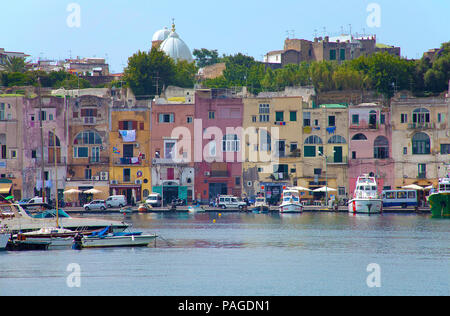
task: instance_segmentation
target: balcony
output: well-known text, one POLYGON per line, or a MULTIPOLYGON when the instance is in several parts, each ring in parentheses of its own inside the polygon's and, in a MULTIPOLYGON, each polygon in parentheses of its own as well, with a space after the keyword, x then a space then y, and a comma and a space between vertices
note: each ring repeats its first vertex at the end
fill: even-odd
POLYGON ((326 159, 327 164, 331 165, 334 164, 348 164, 348 157, 340 157, 340 159, 336 157, 327 157, 327 161, 326 159))
POLYGON ((153 158, 152 163, 154 165, 165 165, 169 166, 182 165, 187 165, 190 163, 186 160, 188 159, 180 159, 179 161, 174 159, 168 158, 153 158))
POLYGON ((118 158, 114 159, 114 165, 117 166, 141 166, 142 164, 142 159, 141 159, 137 157, 125 157, 121 158, 118 158))
POLYGON ((408 125, 408 129, 421 129, 419 130, 428 129, 434 129, 436 127, 435 123, 411 123, 409 124, 408 125))

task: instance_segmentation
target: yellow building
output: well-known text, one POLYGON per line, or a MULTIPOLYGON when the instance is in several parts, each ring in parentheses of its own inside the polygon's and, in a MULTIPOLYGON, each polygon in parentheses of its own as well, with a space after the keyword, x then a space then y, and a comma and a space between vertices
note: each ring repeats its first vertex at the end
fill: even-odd
POLYGON ((125 195, 129 204, 143 200, 151 193, 151 171, 150 148, 150 107, 145 105, 130 108, 113 106, 110 112, 110 173, 110 195, 125 195))
POLYGON ((303 173, 301 161, 302 129, 302 109, 304 105, 302 96, 291 97, 249 98, 243 99, 244 105, 242 146, 243 150, 242 164, 243 170, 242 193, 252 200, 258 193, 264 192, 268 202, 275 203, 279 201, 284 187, 299 185, 298 180, 303 173))
MULTIPOLYGON (((328 187, 337 190, 329 193, 329 196, 333 196, 338 199, 346 196, 349 191, 348 184, 348 111, 347 105, 335 104, 325 104, 315 107, 304 107, 302 115, 302 139, 300 147, 302 151, 303 173, 302 178, 298 180, 298 185, 304 187, 314 190, 324 186, 328 184, 328 187)), ((319 200, 323 198, 325 194, 321 193, 314 193, 310 192, 306 197, 310 200, 319 200)))

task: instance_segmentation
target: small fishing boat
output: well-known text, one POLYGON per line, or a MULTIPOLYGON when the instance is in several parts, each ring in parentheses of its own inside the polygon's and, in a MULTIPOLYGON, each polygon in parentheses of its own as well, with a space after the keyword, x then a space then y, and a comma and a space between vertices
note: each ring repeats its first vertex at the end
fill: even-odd
POLYGON ((280 206, 280 213, 300 213, 303 211, 303 207, 300 201, 299 195, 299 191, 295 189, 291 189, 287 188, 289 189, 284 190, 282 196, 282 203, 280 206))
POLYGON ((382 212, 383 202, 378 193, 377 184, 375 177, 371 177, 366 174, 361 176, 357 178, 356 187, 354 193, 353 199, 349 201, 348 205, 350 214, 351 213, 378 214, 382 212))
POLYGON ((438 188, 436 192, 432 192, 428 198, 428 201, 431 207, 432 216, 435 217, 450 218, 450 177, 448 178, 440 178, 438 188))
POLYGON ((270 209, 269 205, 267 204, 266 199, 264 196, 257 196, 255 200, 254 206, 251 208, 253 213, 269 213, 270 209))
POLYGON ((95 232, 90 235, 84 236, 80 238, 80 236, 75 236, 74 241, 74 249, 89 248, 121 247, 140 247, 147 246, 159 236, 155 235, 145 235, 141 232, 122 232, 114 233, 109 226, 103 230, 99 232, 95 232))
POLYGON ((6 250, 13 251, 20 251, 39 250, 48 250, 49 246, 50 246, 50 242, 41 241, 29 240, 21 240, 15 239, 17 240, 10 240, 8 243, 6 250))

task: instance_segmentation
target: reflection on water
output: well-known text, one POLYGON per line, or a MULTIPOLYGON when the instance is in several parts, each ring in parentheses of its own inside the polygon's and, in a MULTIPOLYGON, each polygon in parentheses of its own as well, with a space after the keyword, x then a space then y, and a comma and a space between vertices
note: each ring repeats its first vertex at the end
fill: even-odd
POLYGON ((132 230, 160 234, 155 247, 141 248, 90 249, 81 251, 63 250, 44 252, 10 253, 0 253, 0 295, 52 295, 98 295, 99 291, 104 295, 328 295, 449 295, 450 255, 450 221, 432 219, 428 216, 416 215, 361 215, 325 213, 283 214, 225 213, 174 213, 168 214, 150 213, 107 217, 130 222, 132 230), (382 267, 383 285, 381 289, 371 289, 366 286, 367 265, 371 263, 377 263, 382 267), (83 285, 78 289, 68 288, 65 282, 67 275, 66 267, 72 262, 81 266, 83 285))

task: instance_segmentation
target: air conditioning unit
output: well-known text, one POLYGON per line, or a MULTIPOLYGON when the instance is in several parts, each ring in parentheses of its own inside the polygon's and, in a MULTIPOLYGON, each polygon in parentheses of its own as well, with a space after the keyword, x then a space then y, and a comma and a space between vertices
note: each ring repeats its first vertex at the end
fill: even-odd
POLYGON ((210 172, 207 171, 203 174, 206 176, 210 176, 211 175, 210 172))
POLYGON ((135 184, 140 185, 142 185, 142 180, 135 180, 135 184))
POLYGON ((93 178, 94 181, 99 181, 100 179, 100 177, 98 176, 96 176, 94 177, 93 178))
POLYGON ((105 181, 109 180, 108 179, 108 174, 109 176, 108 172, 101 172, 100 175, 100 180, 105 181))
POLYGON ((140 146, 139 142, 138 144, 137 142, 135 145, 135 148, 139 148, 140 146))
POLYGON ((111 179, 110 184, 115 185, 119 184, 118 183, 118 181, 116 180, 112 180, 111 179))

